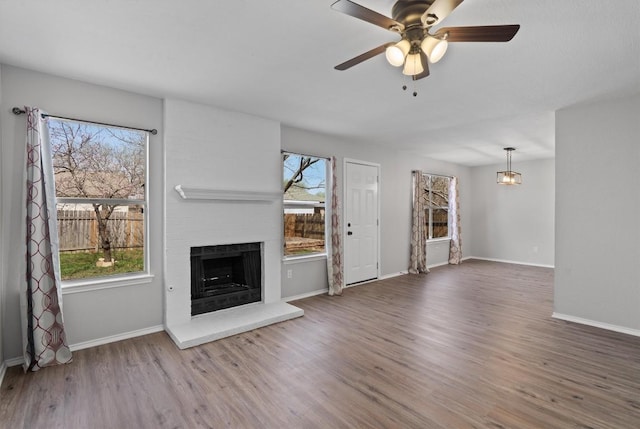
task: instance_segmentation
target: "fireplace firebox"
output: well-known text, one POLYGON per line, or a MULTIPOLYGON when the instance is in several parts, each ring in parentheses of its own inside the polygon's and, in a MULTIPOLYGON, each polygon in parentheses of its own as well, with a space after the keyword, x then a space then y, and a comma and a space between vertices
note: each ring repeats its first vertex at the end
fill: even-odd
POLYGON ((261 270, 262 260, 261 243, 243 243, 211 246, 191 247, 191 316, 260 301, 262 297, 262 277, 261 270))

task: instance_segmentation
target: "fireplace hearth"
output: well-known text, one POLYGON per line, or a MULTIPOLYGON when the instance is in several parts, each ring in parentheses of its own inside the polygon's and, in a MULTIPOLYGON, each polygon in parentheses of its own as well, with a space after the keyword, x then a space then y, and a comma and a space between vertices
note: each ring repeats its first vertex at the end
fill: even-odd
POLYGON ((262 300, 262 258, 261 243, 242 243, 211 246, 191 247, 191 315, 193 316, 260 301, 262 300))

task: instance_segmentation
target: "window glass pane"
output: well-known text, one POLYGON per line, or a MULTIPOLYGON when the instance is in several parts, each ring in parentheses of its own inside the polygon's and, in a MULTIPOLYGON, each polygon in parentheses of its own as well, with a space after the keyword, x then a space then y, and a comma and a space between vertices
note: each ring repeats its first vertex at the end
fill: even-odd
POLYGON ((448 207, 448 196, 449 178, 440 176, 431 176, 430 181, 430 186, 431 190, 430 197, 430 205, 436 207, 448 207))
POLYGON ((284 153, 283 158, 284 225, 284 240, 285 246, 284 255, 291 256, 325 252, 325 210, 327 159, 295 154, 284 153))
POLYGON ((48 119, 56 184, 56 197, 126 199, 145 199, 146 132, 70 121, 48 119))
POLYGON ((145 195, 147 144, 147 132, 49 118, 49 125, 56 189, 61 272, 63 280, 94 278, 126 273, 145 272, 145 195))
POLYGON ((432 238, 441 238, 448 237, 448 209, 432 209, 432 238))
POLYGON ((448 195, 450 179, 449 177, 433 175, 426 175, 427 179, 427 191, 428 197, 426 213, 426 222, 429 233, 429 239, 444 238, 449 238, 448 221, 448 205, 449 195, 448 195))

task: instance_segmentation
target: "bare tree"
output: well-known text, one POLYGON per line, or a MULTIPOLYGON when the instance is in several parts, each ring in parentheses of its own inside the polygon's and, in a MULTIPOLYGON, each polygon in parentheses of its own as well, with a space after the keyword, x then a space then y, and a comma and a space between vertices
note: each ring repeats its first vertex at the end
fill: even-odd
MULTIPOLYGON (((291 165, 290 169, 291 173, 285 181, 283 193, 285 193, 293 186, 295 186, 306 189, 317 189, 324 188, 324 182, 316 185, 308 185, 305 181, 304 171, 308 168, 320 161, 320 158, 315 158, 308 156, 299 156, 299 162, 294 165, 291 165)), ((285 163, 285 168, 288 164, 286 162, 289 158, 291 154, 285 153, 283 155, 283 160, 285 163)))
POLYGON ((119 202, 111 203, 103 200, 143 199, 145 182, 145 134, 141 132, 102 127, 90 124, 77 122, 50 120, 49 124, 53 157, 54 171, 56 178, 56 197, 86 198, 92 206, 96 216, 101 249, 106 262, 112 259, 112 242, 108 222, 119 202))

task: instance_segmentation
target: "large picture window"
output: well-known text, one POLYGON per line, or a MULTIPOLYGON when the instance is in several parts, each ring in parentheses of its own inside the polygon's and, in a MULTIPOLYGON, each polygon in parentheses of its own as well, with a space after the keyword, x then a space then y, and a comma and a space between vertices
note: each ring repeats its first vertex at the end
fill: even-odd
POLYGON ((449 227, 449 190, 450 178, 446 176, 435 175, 429 174, 425 174, 427 185, 427 205, 425 209, 425 220, 427 223, 428 235, 428 239, 450 238, 449 227))
POLYGON ((60 261, 62 280, 94 279, 109 276, 146 272, 146 234, 147 199, 145 187, 147 182, 147 156, 148 132, 53 118, 49 117, 48 122, 55 178, 60 261))
POLYGON ((327 196, 327 177, 328 159, 286 152, 283 155, 283 185, 284 219, 284 257, 291 257, 326 253, 326 229, 325 203, 327 196))

